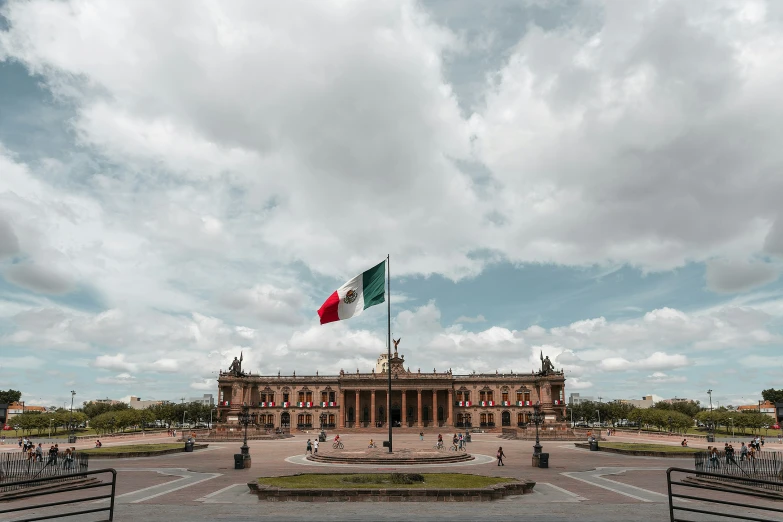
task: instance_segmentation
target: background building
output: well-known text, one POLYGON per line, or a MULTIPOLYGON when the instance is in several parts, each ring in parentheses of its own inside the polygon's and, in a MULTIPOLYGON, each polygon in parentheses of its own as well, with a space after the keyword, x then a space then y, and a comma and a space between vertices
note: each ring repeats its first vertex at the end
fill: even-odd
POLYGON ((139 398, 140 397, 132 396, 130 397, 129 406, 133 409, 139 410, 148 408, 157 405, 162 404, 166 401, 154 400, 150 400, 144 401, 139 398))
POLYGON ((765 414, 769 416, 773 419, 777 421, 778 419, 776 407, 774 403, 767 401, 761 402, 754 405, 742 405, 737 407, 737 410, 741 412, 756 412, 765 414))
POLYGON ((214 407, 215 403, 213 394, 203 394, 202 397, 188 399, 188 402, 193 403, 198 403, 204 406, 214 407))
POLYGON ((629 399, 622 399, 618 402, 631 405, 637 408, 643 409, 652 407, 654 403, 653 395, 645 395, 641 400, 629 399))
POLYGON ((595 398, 590 396, 581 396, 580 393, 570 393, 568 401, 569 405, 576 406, 584 402, 595 402, 595 398))
POLYGON ((41 406, 35 406, 27 405, 23 402, 16 402, 8 405, 6 417, 7 417, 6 423, 10 423, 14 417, 23 413, 29 412, 33 412, 44 413, 47 411, 45 407, 41 406))

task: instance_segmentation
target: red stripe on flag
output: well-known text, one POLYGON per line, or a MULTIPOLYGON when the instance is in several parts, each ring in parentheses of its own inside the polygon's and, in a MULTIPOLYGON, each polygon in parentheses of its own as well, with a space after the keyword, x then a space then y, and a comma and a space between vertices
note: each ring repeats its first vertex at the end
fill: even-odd
POLYGON ((324 324, 340 320, 338 314, 339 296, 336 290, 326 300, 318 311, 318 314, 320 318, 320 324, 324 324))

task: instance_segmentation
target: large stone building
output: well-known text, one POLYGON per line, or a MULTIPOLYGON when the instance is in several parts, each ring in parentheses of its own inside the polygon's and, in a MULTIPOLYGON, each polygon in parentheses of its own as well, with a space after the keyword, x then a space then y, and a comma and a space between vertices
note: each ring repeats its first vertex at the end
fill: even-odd
POLYGON ((368 373, 352 373, 341 371, 339 375, 277 376, 247 375, 236 360, 228 372, 221 372, 218 381, 218 418, 220 422, 236 423, 243 405, 249 406, 253 422, 270 429, 307 429, 321 426, 339 429, 385 427, 390 420, 395 427, 415 429, 440 426, 496 428, 525 426, 530 420, 534 404, 539 401, 546 422, 561 422, 565 417, 565 378, 562 371, 555 371, 548 359, 542 362, 542 372, 528 374, 508 373, 456 375, 450 370, 443 372, 410 371, 395 349, 391 360, 392 382, 391 413, 387 413, 388 378, 386 373, 387 357, 382 354, 375 369, 368 373))

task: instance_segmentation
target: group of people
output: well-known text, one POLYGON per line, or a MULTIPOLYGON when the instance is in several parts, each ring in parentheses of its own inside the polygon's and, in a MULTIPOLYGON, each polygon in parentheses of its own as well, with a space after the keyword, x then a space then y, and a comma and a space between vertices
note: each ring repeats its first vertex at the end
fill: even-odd
MULTIPOLYGON (((33 462, 44 462, 44 449, 41 442, 36 445, 32 440, 25 437, 19 437, 18 444, 21 450, 27 456, 27 460, 33 462)), ((48 450, 48 458, 46 462, 47 465, 57 465, 60 458, 60 453, 59 444, 52 444, 48 450)), ((73 466, 73 452, 70 448, 66 448, 62 460, 63 467, 67 469, 73 466)))
POLYGON ((318 452, 319 444, 319 440, 318 439, 312 440, 308 438, 306 445, 306 454, 311 454, 309 455, 317 454, 318 452))

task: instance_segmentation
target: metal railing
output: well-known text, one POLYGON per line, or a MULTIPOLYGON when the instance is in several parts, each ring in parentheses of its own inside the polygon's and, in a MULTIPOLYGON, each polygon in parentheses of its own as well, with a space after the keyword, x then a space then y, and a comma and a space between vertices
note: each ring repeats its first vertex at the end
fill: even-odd
POLYGON ((89 455, 85 454, 75 453, 68 455, 61 454, 56 457, 45 455, 39 461, 34 454, 31 459, 27 454, 14 452, 0 455, 0 492, 14 490, 13 482, 27 479, 48 478, 53 482, 69 480, 74 473, 88 471, 89 455))
POLYGON ((86 478, 108 473, 112 475, 110 481, 100 481, 81 484, 76 483, 72 485, 64 487, 51 486, 51 483, 62 477, 48 477, 14 482, 7 484, 17 489, 14 493, 2 495, 3 504, 0 504, 0 515, 11 513, 18 513, 34 510, 44 510, 38 512, 28 513, 33 517, 14 519, 14 522, 29 522, 68 517, 93 513, 107 512, 108 518, 104 519, 109 522, 113 521, 116 485, 116 472, 113 468, 71 474, 67 476, 70 480, 86 478), (110 492, 105 494, 86 496, 80 496, 52 502, 36 503, 35 499, 49 495, 92 489, 97 488, 110 488, 110 492), (61 507, 87 502, 91 505, 100 500, 109 500, 108 506, 92 507, 71 511, 66 511, 61 507), (36 491, 24 491, 35 487, 36 491), (48 508, 58 508, 55 510, 47 511, 48 508))
POLYGON ((668 468, 667 473, 667 485, 670 522, 695 522, 707 520, 716 522, 732 520, 743 520, 759 522, 780 522, 780 516, 769 518, 773 513, 783 514, 780 504, 781 495, 763 490, 769 486, 780 485, 778 482, 760 479, 745 479, 741 489, 726 480, 737 480, 733 477, 718 473, 702 472, 681 468, 668 468), (682 475, 696 475, 696 481, 691 477, 682 477, 682 475), (702 494, 698 496, 694 490, 702 490, 702 494), (694 516, 699 518, 681 518, 685 516, 694 516))
POLYGON ((783 460, 777 452, 756 453, 753 457, 747 456, 743 458, 740 454, 735 453, 728 457, 724 451, 720 451, 713 455, 706 452, 701 452, 694 454, 695 468, 696 472, 708 472, 720 474, 726 478, 721 480, 740 484, 747 479, 760 479, 771 482, 762 487, 778 491, 783 491, 783 460))

